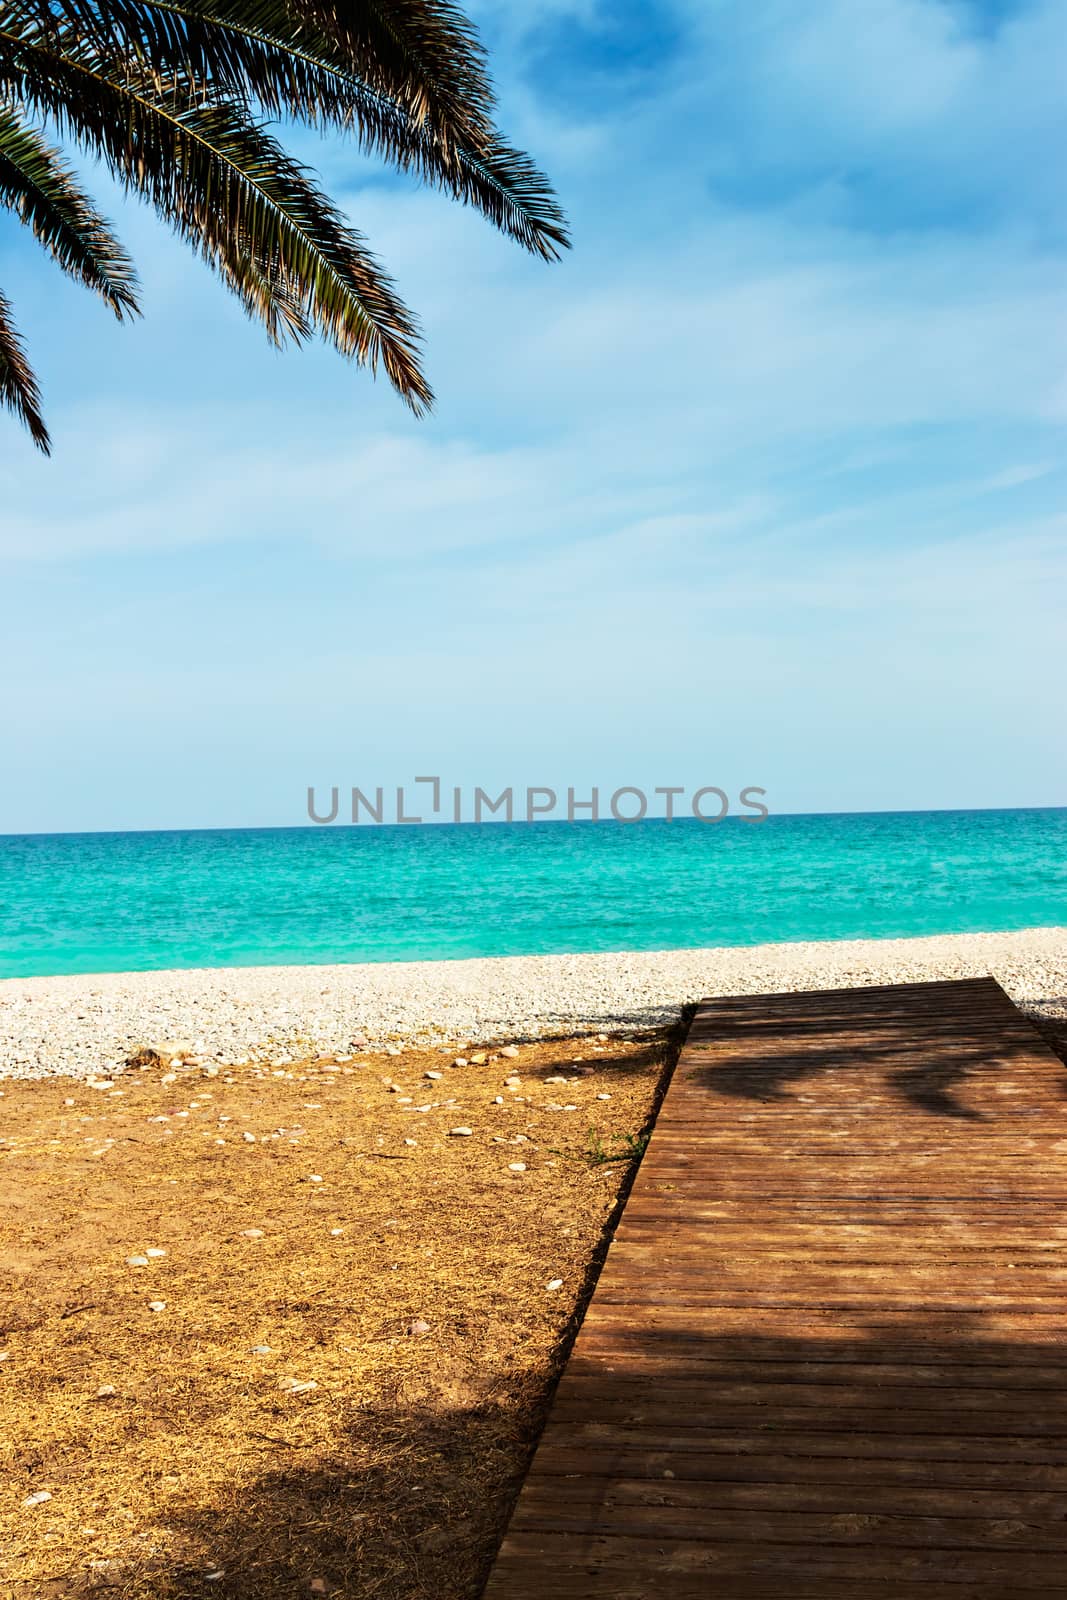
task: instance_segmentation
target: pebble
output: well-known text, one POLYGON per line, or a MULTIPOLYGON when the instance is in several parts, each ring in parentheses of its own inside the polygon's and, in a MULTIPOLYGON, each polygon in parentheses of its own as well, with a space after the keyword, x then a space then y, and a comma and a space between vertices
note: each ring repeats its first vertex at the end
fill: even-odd
POLYGON ((143 1255, 132 1255, 126 1259, 126 1264, 131 1267, 141 1267, 149 1265, 148 1257, 143 1255))
POLYGON ((203 1040, 203 1055, 236 1065, 266 1059, 274 1047, 296 1056, 310 1033, 320 1054, 386 1044, 397 1034, 408 1036, 412 1045, 470 1039, 464 1060, 486 1040, 562 1034, 567 1028, 622 1045, 634 1032, 676 1022, 684 1005, 705 996, 768 993, 993 975, 1022 1008, 1039 1018, 1067 1017, 1067 945, 1062 927, 1001 933, 678 950, 383 964, 208 969, 0 980, 0 1077, 32 1079, 63 1075, 95 1079, 103 1062, 123 1062, 143 1039, 158 1037, 163 1023, 174 1037, 203 1040), (250 1042, 270 1038, 274 1045, 249 1050, 250 1042), (10 996, 33 1004, 5 1004, 10 996), (356 1014, 363 1032, 351 1031, 356 1014))
POLYGON ((268 1355, 272 1353, 272 1348, 268 1345, 259 1345, 252 1347, 251 1353, 259 1355, 268 1355))
POLYGON ((417 1140, 410 1138, 405 1138, 403 1142, 407 1147, 417 1147, 417 1140))
POLYGON ((500 1053, 502 1057, 509 1059, 514 1059, 519 1055, 519 1051, 517 1047, 513 1045, 508 1045, 503 1048, 500 1053))
POLYGON ((309 1183, 318 1184, 323 1182, 322 1176, 318 1174, 311 1174, 308 1178, 309 1183))
POLYGON ((611 1094, 606 1092, 602 1092, 596 1094, 596 1099, 602 1101, 606 1101, 611 1099, 611 1094))
POLYGON ((508 1170, 517 1173, 524 1173, 527 1169, 525 1163, 519 1162, 509 1163, 508 1170))
POLYGON ((414 1319, 407 1324, 404 1331, 409 1335, 414 1336, 422 1335, 431 1331, 429 1323, 421 1319, 414 1319))
POLYGON ((427 1079, 436 1081, 443 1078, 443 1074, 439 1071, 426 1071, 424 1075, 427 1079))
POLYGON ((102 1384, 96 1392, 96 1398, 100 1399, 114 1397, 117 1392, 115 1386, 108 1384, 102 1384))
POLYGON ((52 1498, 51 1492, 44 1490, 33 1492, 23 1500, 22 1504, 23 1508, 31 1508, 49 1502, 52 1498))
POLYGON ((145 1253, 148 1258, 153 1259, 157 1259, 166 1258, 167 1252, 165 1249, 157 1247, 149 1247, 145 1253))
POLYGON ((467 1137, 472 1136, 473 1131, 470 1127, 460 1126, 449 1130, 450 1136, 455 1137, 467 1137))
POLYGON ((316 1390, 318 1386, 315 1380, 297 1380, 293 1378, 281 1378, 278 1383, 278 1387, 291 1394, 298 1394, 316 1390))
POLYGON ((562 1289, 564 1280, 558 1278, 554 1278, 547 1283, 546 1288, 549 1291, 553 1292, 562 1289))
POLYGON ((461 1057, 457 1057, 453 1062, 453 1066, 459 1068, 466 1067, 469 1063, 467 1058, 461 1057))
POLYGON ((167 1306, 167 1302, 160 1300, 148 1301, 148 1309, 154 1312, 161 1312, 165 1310, 167 1306))
POLYGON ((256 1137, 253 1133, 246 1131, 241 1135, 245 1143, 256 1143, 256 1137))
POLYGON ((256 1239, 264 1237, 264 1230, 254 1227, 242 1231, 242 1237, 252 1239, 256 1239))

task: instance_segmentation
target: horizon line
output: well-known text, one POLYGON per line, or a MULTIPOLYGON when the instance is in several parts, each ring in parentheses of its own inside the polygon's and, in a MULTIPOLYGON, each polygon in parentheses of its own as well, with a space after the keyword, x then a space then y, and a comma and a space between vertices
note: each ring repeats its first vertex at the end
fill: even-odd
POLYGON ((690 823, 712 828, 725 821, 750 825, 785 818, 798 819, 860 817, 967 815, 1067 811, 1067 803, 1012 806, 951 806, 829 811, 772 811, 763 819, 745 816, 727 816, 716 821, 689 816, 670 818, 658 815, 623 821, 613 817, 585 818, 543 817, 533 821, 488 818, 477 821, 425 820, 418 823, 317 823, 310 821, 288 824, 224 824, 138 828, 45 829, 0 833, 0 841, 46 838, 90 838, 204 833, 281 832, 378 832, 407 830, 411 828, 463 829, 498 828, 526 829, 550 826, 605 826, 631 828, 653 823, 690 823))

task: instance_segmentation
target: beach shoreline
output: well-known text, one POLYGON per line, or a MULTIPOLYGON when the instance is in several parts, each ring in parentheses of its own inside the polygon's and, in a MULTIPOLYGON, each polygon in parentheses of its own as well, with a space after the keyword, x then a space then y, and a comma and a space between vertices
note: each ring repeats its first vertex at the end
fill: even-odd
POLYGON ((137 1049, 149 1047, 211 1064, 251 1063, 404 1048, 405 1044, 470 1044, 590 1032, 629 1033, 676 1023, 684 1006, 705 996, 824 989, 993 975, 1026 1013, 1045 1026, 1067 1020, 1067 927, 998 932, 637 952, 495 957, 453 960, 306 966, 202 968, 0 979, 0 1078, 115 1075, 137 1049))

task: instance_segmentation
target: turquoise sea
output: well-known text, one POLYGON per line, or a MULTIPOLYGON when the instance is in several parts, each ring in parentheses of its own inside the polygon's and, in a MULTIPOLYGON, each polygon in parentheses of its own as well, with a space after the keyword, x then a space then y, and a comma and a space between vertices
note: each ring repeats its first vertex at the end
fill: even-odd
POLYGON ((762 823, 674 821, 352 827, 0 836, 0 976, 232 965, 321 963, 735 945, 772 941, 884 937, 1067 924, 1067 808, 1030 810, 775 816, 762 823))

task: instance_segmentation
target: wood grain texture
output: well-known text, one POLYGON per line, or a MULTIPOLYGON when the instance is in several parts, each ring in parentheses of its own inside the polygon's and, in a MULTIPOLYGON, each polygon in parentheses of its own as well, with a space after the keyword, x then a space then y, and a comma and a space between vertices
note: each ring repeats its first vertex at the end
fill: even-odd
POLYGON ((1002 1600, 1011 1596, 1067 1596, 1067 1071, 992 979, 705 1001, 697 1011, 486 1589, 485 1600, 931 1600, 1002 1600))

